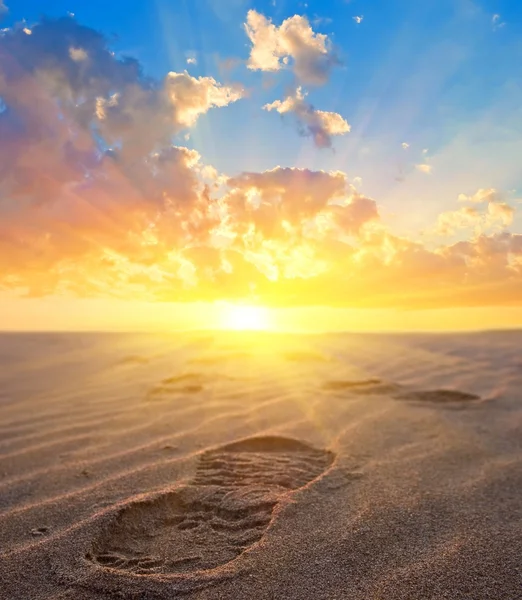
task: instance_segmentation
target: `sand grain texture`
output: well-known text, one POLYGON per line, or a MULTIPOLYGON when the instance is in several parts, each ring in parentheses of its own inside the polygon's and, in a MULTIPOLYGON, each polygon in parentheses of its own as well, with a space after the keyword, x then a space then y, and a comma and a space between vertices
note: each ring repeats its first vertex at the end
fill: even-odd
POLYGON ((190 335, 28 334, 0 335, 0 600, 191 599, 453 599, 522 600, 522 371, 520 364, 521 332, 494 332, 462 335, 352 335, 196 334, 190 335))

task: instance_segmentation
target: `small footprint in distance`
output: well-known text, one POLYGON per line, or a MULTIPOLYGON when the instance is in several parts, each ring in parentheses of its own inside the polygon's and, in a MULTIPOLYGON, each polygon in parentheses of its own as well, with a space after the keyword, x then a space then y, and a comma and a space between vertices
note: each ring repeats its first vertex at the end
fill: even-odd
POLYGON ((163 396, 167 394, 180 393, 195 394, 200 392, 204 389, 203 382, 203 376, 198 373, 186 373, 163 379, 159 385, 157 385, 148 392, 148 398, 163 396))
POLYGON ((192 484, 171 493, 164 494, 158 498, 134 503, 120 510, 105 532, 95 542, 86 558, 103 567, 139 574, 177 574, 212 569, 230 562, 261 540, 271 521, 274 508, 288 491, 299 489, 323 474, 333 462, 335 454, 289 438, 267 436, 250 438, 202 453, 192 484))
POLYGON ((408 390, 398 384, 387 382, 374 378, 363 380, 335 380, 324 382, 323 389, 333 392, 348 392, 357 395, 387 395, 397 400, 413 402, 445 405, 452 406, 471 404, 480 402, 482 399, 477 395, 457 390, 445 389, 423 390, 408 390))
POLYGON ((338 392, 345 391, 360 395, 386 395, 398 393, 402 388, 397 384, 387 382, 374 378, 362 380, 333 380, 325 382, 322 388, 329 391, 338 392))
POLYGON ((423 402, 442 404, 465 403, 475 403, 481 401, 481 398, 477 395, 457 390, 441 389, 437 389, 433 390, 423 390, 407 392, 396 397, 401 400, 423 402))

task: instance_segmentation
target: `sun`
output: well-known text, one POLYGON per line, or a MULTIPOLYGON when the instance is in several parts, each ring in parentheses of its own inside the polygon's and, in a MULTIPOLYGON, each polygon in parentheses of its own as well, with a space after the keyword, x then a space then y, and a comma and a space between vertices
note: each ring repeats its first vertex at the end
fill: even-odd
POLYGON ((222 324, 224 329, 243 331, 247 330, 256 331, 262 331, 270 328, 269 312, 266 308, 258 306, 235 305, 226 307, 223 316, 222 324))

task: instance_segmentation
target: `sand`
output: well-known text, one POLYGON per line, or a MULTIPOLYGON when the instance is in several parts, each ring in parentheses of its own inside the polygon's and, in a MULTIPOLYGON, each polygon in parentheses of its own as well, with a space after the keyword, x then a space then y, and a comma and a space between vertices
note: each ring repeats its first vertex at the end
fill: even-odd
POLYGON ((495 332, 457 335, 366 335, 332 334, 316 336, 227 333, 155 335, 111 334, 7 334, 0 336, 0 594, 1 600, 188 599, 311 599, 315 600, 420 599, 516 600, 522 597, 522 332, 495 332))

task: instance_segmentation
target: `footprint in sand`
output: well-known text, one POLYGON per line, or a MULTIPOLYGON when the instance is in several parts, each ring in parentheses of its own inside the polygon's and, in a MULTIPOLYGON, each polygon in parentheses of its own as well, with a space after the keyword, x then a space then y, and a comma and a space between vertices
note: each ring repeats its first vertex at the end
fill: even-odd
POLYGON ((195 394, 200 392, 204 389, 203 382, 203 376, 198 373, 187 373, 163 379, 161 383, 150 390, 148 394, 149 399, 167 394, 179 393, 190 394, 195 394))
POLYGON ((347 391, 354 394, 361 395, 388 395, 397 400, 426 403, 430 403, 452 405, 460 405, 468 403, 475 403, 482 400, 479 396, 469 393, 456 390, 441 389, 429 390, 416 390, 408 391, 397 384, 385 382, 375 378, 363 380, 336 380, 328 381, 323 385, 323 389, 334 392, 340 392, 347 391))
POLYGON ((464 403, 473 403, 482 400, 479 396, 469 393, 456 390, 437 389, 433 390, 424 390, 407 392, 396 397, 401 400, 423 402, 443 404, 464 403))
POLYGON ((347 391, 361 395, 388 395, 398 393, 401 389, 399 385, 392 383, 385 382, 379 379, 371 378, 372 379, 360 380, 336 380, 328 381, 323 385, 323 389, 330 391, 337 392, 347 391))
POLYGON ((174 492, 165 494, 156 499, 134 503, 122 509, 102 536, 96 540, 87 558, 98 565, 136 574, 175 574, 212 569, 230 562, 255 544, 262 538, 272 519, 274 508, 286 492, 301 488, 324 473, 334 460, 334 453, 314 448, 296 440, 279 437, 255 437, 205 452, 201 457, 192 484, 174 492))

